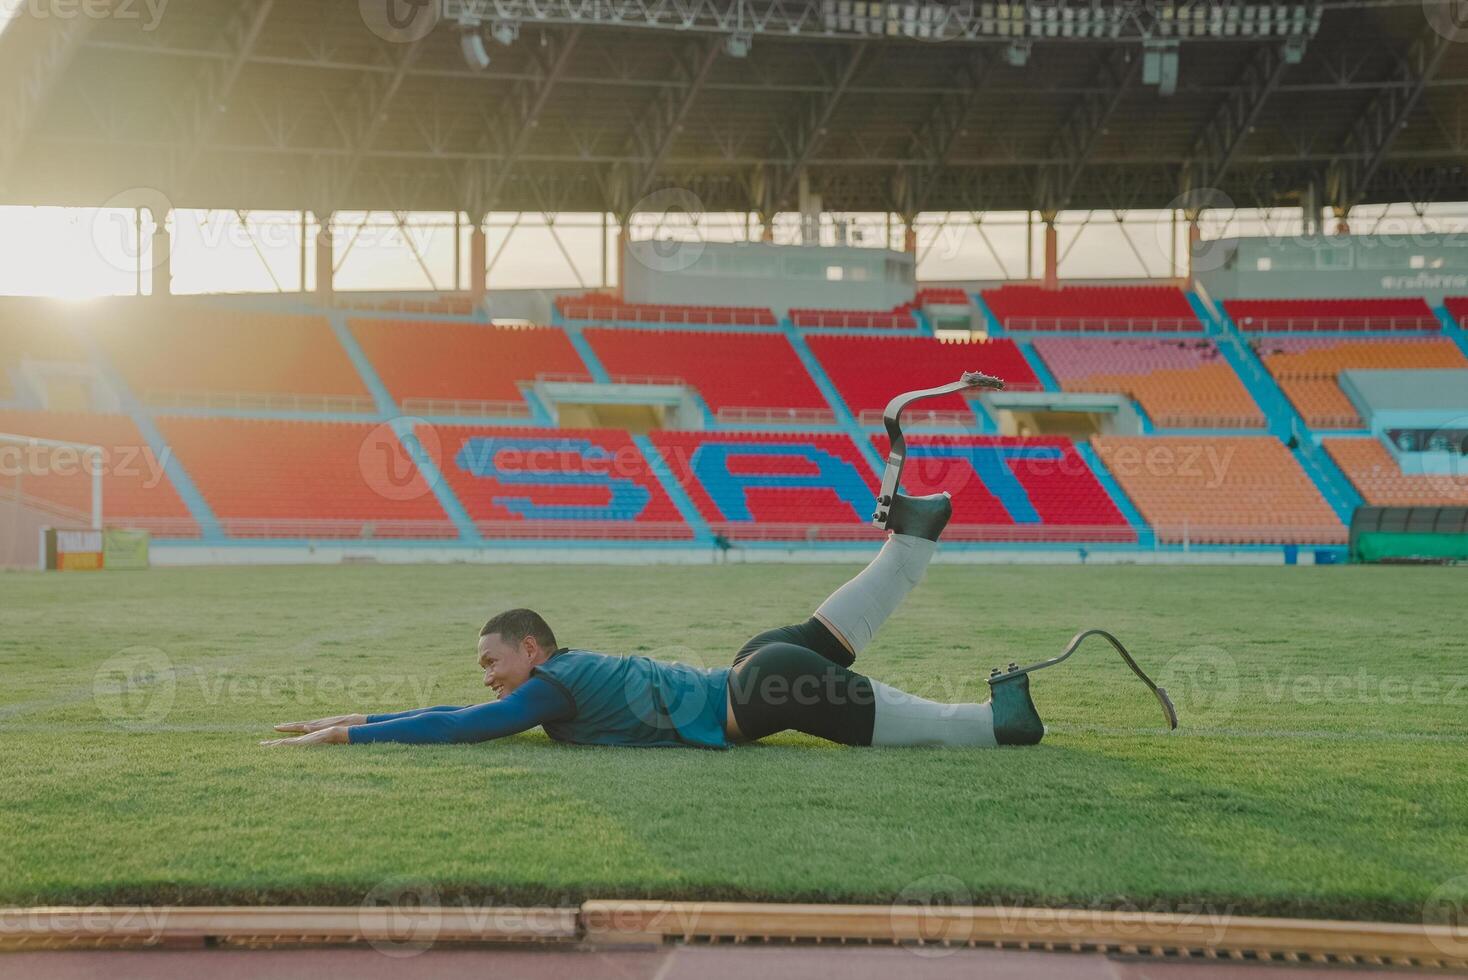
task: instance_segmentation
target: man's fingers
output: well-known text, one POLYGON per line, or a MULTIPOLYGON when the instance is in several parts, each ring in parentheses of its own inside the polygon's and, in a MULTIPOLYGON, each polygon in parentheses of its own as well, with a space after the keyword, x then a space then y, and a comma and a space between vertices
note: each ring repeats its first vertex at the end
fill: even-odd
POLYGON ((305 732, 307 723, 301 722, 296 722, 292 723, 284 723, 273 726, 275 731, 288 732, 305 732))

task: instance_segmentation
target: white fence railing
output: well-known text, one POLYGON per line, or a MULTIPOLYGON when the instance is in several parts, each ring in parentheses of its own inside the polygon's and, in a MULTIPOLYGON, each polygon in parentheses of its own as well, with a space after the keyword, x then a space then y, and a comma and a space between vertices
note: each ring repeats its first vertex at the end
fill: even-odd
POLYGON ((1405 316, 1336 316, 1314 317, 1236 317, 1235 321, 1241 330, 1248 332, 1307 332, 1358 331, 1440 331, 1441 325, 1435 316, 1428 314, 1405 316))
POLYGON ((400 406, 404 414, 415 416, 488 417, 501 418, 531 418, 532 414, 528 405, 522 401, 412 398, 402 400, 400 406))
POLYGON ((354 396, 175 390, 148 390, 144 396, 145 403, 152 408, 196 408, 244 411, 280 411, 326 413, 372 414, 377 410, 374 401, 370 397, 354 396))
POLYGON ((1005 329, 1015 331, 1082 331, 1127 333, 1138 332, 1186 331, 1202 331, 1202 324, 1194 317, 1149 317, 1065 316, 1035 317, 1009 316, 1003 319, 1005 329))

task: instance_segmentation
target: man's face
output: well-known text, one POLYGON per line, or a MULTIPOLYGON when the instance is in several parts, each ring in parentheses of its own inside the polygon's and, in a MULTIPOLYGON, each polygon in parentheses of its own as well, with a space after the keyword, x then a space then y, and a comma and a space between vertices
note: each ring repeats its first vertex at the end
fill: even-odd
POLYGON ((484 683, 503 697, 511 693, 528 680, 533 667, 544 661, 545 652, 533 637, 526 637, 517 643, 509 643, 500 633, 490 633, 480 637, 478 644, 478 663, 485 672, 484 683))

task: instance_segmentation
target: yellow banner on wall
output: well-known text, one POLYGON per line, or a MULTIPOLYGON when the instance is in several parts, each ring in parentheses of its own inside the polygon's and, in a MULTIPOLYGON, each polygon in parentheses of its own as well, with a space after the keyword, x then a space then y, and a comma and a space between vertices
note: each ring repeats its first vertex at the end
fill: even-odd
POLYGON ((103 549, 104 567, 108 570, 120 570, 145 569, 149 567, 149 554, 150 536, 147 531, 114 528, 103 531, 103 549))

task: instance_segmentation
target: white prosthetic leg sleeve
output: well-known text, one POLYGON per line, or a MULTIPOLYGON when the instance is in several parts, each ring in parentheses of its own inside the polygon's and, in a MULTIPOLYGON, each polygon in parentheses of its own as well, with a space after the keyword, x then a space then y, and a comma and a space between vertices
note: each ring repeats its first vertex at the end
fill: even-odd
POLYGON ((990 703, 946 704, 927 700, 875 681, 870 681, 875 697, 875 712, 871 746, 888 746, 997 747, 990 703))
POLYGON ((852 579, 838 589, 816 609, 816 614, 838 630, 848 641, 854 654, 859 654, 871 641, 875 633, 921 580, 938 544, 923 538, 895 533, 890 535, 876 558, 852 579))

